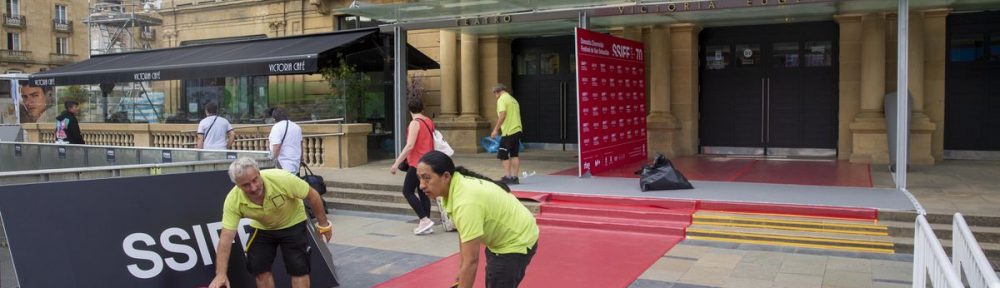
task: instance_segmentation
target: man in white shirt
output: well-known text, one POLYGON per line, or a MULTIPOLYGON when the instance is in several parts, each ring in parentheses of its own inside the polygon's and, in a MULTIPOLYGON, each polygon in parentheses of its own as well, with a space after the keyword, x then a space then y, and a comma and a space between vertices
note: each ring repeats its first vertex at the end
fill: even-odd
POLYGON ((235 139, 235 135, 233 131, 230 122, 226 119, 217 115, 218 110, 218 106, 215 102, 210 102, 205 105, 206 118, 200 121, 197 132, 197 149, 204 149, 224 150, 233 145, 235 139))
POLYGON ((272 158, 276 158, 281 169, 285 170, 293 174, 297 174, 301 160, 302 149, 301 145, 303 136, 301 127, 288 119, 287 113, 279 108, 272 108, 269 114, 274 119, 275 123, 270 132, 269 139, 269 145, 272 158))

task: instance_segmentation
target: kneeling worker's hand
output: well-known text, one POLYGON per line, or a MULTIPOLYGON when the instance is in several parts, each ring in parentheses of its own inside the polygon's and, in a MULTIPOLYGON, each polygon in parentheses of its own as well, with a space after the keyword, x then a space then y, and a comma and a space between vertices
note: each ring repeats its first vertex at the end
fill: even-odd
POLYGON ((332 238, 332 224, 328 220, 325 226, 318 224, 317 222, 316 227, 317 231, 319 232, 324 241, 325 242, 329 242, 332 238))

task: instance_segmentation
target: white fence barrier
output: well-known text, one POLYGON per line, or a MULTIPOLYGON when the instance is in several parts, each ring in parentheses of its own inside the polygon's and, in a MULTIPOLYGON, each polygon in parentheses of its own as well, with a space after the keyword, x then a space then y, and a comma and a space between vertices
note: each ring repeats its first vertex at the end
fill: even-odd
POLYGON ((915 222, 914 259, 912 279, 912 287, 926 287, 926 281, 929 277, 932 287, 941 287, 954 288, 963 287, 961 280, 956 272, 953 268, 940 242, 937 238, 926 219, 923 215, 918 215, 915 222))
POLYGON ((952 259, 953 269, 960 278, 964 274, 969 287, 977 288, 979 287, 1000 288, 1000 281, 991 266, 972 232, 961 213, 955 213, 953 218, 952 237, 952 259))

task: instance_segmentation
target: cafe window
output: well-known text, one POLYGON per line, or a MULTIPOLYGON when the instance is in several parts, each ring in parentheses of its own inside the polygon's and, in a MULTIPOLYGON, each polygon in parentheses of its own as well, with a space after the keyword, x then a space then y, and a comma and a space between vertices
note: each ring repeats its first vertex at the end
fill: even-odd
POLYGON ((725 69, 729 65, 730 53, 730 47, 727 45, 710 45, 706 47, 705 58, 706 70, 718 70, 725 69))
POLYGON ((760 62, 760 46, 757 44, 739 44, 735 46, 736 59, 735 64, 738 66, 757 66, 760 62))
POLYGON ((805 66, 810 67, 827 67, 832 65, 832 57, 833 53, 832 44, 830 41, 819 41, 815 42, 806 42, 804 54, 805 62, 805 66))
POLYGON ((799 42, 785 42, 783 43, 773 43, 772 62, 772 67, 781 67, 790 68, 799 66, 799 42))
POLYGON ((982 34, 972 34, 970 35, 956 35, 952 37, 950 45, 951 50, 950 55, 951 62, 974 62, 984 58, 984 40, 982 34))

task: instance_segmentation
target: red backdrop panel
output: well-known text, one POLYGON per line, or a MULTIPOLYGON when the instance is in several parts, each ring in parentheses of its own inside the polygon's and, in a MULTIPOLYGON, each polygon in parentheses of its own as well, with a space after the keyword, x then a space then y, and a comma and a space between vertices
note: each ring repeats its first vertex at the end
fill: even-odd
POLYGON ((644 160, 647 156, 646 113, 646 75, 643 43, 577 28, 576 33, 577 77, 578 92, 579 170, 581 175, 589 170, 593 175, 624 165, 644 160))

